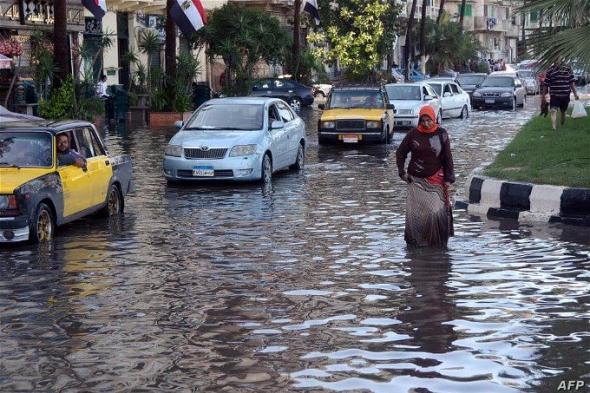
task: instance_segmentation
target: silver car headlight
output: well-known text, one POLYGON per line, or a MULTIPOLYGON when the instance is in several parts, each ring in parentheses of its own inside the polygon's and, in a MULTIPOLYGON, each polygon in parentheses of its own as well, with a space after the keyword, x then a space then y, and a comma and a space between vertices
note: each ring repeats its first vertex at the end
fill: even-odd
POLYGON ((178 145, 172 145, 170 144, 165 147, 165 156, 181 157, 182 155, 182 146, 178 145))
POLYGON ((333 121, 322 121, 321 124, 322 128, 335 128, 335 122, 333 121))
POLYGON ((506 92, 504 93, 503 93, 499 96, 504 97, 511 97, 512 95, 512 93, 506 92))
POLYGON ((381 128, 381 122, 379 121, 367 121, 366 123, 366 127, 374 129, 381 128))
POLYGON ((476 97, 480 97, 481 95, 481 93, 476 91, 474 93, 473 91, 473 96, 476 97))
POLYGON ((234 146, 231 150, 229 155, 230 157, 245 156, 251 155, 255 153, 256 151, 257 145, 253 144, 251 145, 240 145, 234 146))

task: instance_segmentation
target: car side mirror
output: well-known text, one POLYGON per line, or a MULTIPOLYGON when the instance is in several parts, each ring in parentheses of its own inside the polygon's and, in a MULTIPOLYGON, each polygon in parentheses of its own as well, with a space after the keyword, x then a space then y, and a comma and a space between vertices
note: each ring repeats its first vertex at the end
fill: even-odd
POLYGON ((325 109, 325 104, 318 104, 318 109, 323 110, 325 109))
POLYGON ((425 95, 424 98, 425 101, 429 101, 434 99, 434 97, 430 95, 425 95))
POLYGON ((176 129, 176 130, 180 130, 184 125, 184 122, 180 120, 179 120, 175 122, 174 125, 176 129))
POLYGON ((271 124, 271 130, 274 129, 280 129, 284 128, 284 122, 279 120, 273 120, 271 124))
POLYGON ((448 97, 452 96, 452 93, 449 92, 445 92, 443 95, 443 97, 448 97))
POLYGON ((395 108, 394 104, 389 103, 386 105, 386 109, 390 110, 394 110, 395 112, 395 108))

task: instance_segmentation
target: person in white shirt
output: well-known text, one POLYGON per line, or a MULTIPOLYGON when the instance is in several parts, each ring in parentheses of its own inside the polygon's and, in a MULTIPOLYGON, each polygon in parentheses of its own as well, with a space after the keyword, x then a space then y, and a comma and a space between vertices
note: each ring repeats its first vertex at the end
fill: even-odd
POLYGON ((97 84, 97 95, 101 98, 107 99, 111 98, 109 94, 107 92, 107 82, 106 84, 107 79, 106 75, 102 74, 100 78, 98 83, 97 84))

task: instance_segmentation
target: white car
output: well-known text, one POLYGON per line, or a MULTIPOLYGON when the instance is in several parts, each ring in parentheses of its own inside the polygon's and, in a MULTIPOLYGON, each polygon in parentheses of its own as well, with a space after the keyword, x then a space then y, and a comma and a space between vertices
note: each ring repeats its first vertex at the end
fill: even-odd
POLYGON ((321 84, 314 84, 312 85, 314 89, 314 97, 320 96, 323 97, 327 97, 331 91, 333 87, 333 85, 329 84, 323 84, 319 83, 321 84))
POLYGON ((303 120, 294 113, 286 102, 280 99, 260 97, 231 97, 233 98, 213 99, 203 103, 186 123, 177 122, 178 133, 174 135, 165 149, 165 155, 163 164, 164 174, 168 182, 215 180, 236 180, 245 181, 260 180, 265 183, 270 182, 273 173, 284 168, 303 169, 306 148, 305 127, 303 120))
POLYGON ((429 80, 427 83, 432 87, 440 98, 442 105, 442 118, 453 118, 458 117, 462 119, 467 118, 471 110, 471 104, 469 94, 464 91, 458 84, 447 80, 429 80))
POLYGON ((442 117, 442 111, 440 99, 436 93, 428 83, 424 82, 417 82, 415 83, 387 84, 385 87, 390 103, 394 105, 395 109, 395 128, 398 129, 417 127, 421 108, 427 105, 432 106, 437 116, 437 123, 441 125, 442 117))

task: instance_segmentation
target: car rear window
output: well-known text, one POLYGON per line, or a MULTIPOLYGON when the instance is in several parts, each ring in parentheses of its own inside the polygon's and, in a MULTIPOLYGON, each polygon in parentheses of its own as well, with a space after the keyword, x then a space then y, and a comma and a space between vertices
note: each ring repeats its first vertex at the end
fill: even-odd
POLYGON ((514 86, 514 79, 511 77, 489 77, 483 82, 482 87, 510 87, 514 86))
POLYGON ((0 132, 0 133, 0 167, 8 167, 12 166, 19 167, 51 167, 53 163, 52 135, 46 132, 0 132))
POLYGON ((390 100, 416 100, 421 101, 420 86, 399 86, 391 85, 386 87, 386 91, 390 100))

